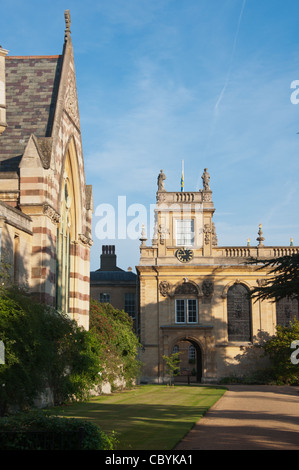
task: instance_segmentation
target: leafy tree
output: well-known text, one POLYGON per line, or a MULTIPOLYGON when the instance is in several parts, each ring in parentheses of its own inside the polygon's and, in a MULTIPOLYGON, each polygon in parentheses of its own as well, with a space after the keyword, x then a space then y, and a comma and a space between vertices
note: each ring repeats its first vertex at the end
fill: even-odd
POLYGON ((292 343, 299 344, 299 321, 295 321, 288 326, 282 326, 278 325, 276 335, 267 341, 263 346, 265 354, 270 358, 272 366, 272 374, 273 378, 277 383, 286 384, 299 384, 299 364, 291 360, 292 353, 297 353, 291 349, 292 343))
POLYGON ((102 347, 99 353, 103 369, 103 378, 109 381, 112 386, 117 378, 123 378, 128 385, 133 382, 139 374, 141 363, 137 358, 140 345, 139 341, 133 330, 133 320, 126 312, 116 309, 110 303, 100 303, 91 298, 90 303, 90 330, 96 334, 102 347))
MULTIPOLYGON (((276 258, 262 260, 258 259, 251 260, 249 264, 259 264, 259 271, 266 268, 271 276, 261 285, 254 288, 251 292, 251 298, 258 300, 269 300, 273 302, 277 302, 283 299, 296 299, 299 303, 299 254, 295 254, 276 258)), ((297 320, 287 326, 276 325, 276 334, 266 342, 263 346, 265 354, 270 358, 272 365, 272 371, 274 379, 279 383, 299 384, 299 364, 293 363, 291 360, 292 349, 291 348, 293 342, 299 341, 299 321, 297 320)))
POLYGON ((171 378, 171 384, 173 381, 174 377, 179 375, 180 371, 180 361, 181 363, 180 356, 181 352, 176 352, 178 353, 172 353, 170 356, 164 355, 163 358, 166 363, 166 365, 167 371, 171 378))
POLYGON ((11 408, 24 409, 32 406, 35 400, 48 388, 52 392, 55 404, 59 404, 72 400, 83 400, 87 398, 94 387, 106 379, 113 383, 116 378, 123 377, 127 383, 132 382, 139 372, 140 364, 136 358, 139 346, 139 342, 132 329, 132 320, 126 313, 115 309, 109 305, 104 306, 92 301, 90 311, 91 327, 88 332, 67 316, 43 304, 35 302, 29 294, 15 287, 8 289, 2 286, 0 290, 0 340, 5 344, 5 363, 0 365, 0 415, 5 415, 11 408))
POLYGON ((5 414, 12 406, 21 409, 32 406, 35 400, 49 387, 54 395, 55 405, 71 399, 82 399, 87 396, 91 387, 100 380, 101 363, 98 352, 100 347, 97 337, 90 332, 79 328, 75 321, 42 304, 34 302, 30 296, 18 289, 6 289, 2 288, 0 292, 0 340, 5 344, 5 364, 0 365, 0 415, 5 414))
POLYGON ((93 387, 101 382, 101 375, 102 367, 100 359, 100 352, 101 346, 97 338, 93 333, 78 326, 76 322, 61 314, 51 315, 46 316, 44 327, 45 336, 48 342, 56 344, 54 348, 49 345, 48 363, 48 369, 46 375, 46 381, 52 392, 55 404, 59 404, 71 399, 82 400, 88 398, 90 391, 93 387))
POLYGON ((0 338, 3 342, 5 346, 5 364, 0 366, 0 415, 6 412, 9 405, 23 406, 32 402, 42 390, 43 381, 42 378, 42 372, 44 361, 44 351, 41 345, 40 329, 38 327, 38 319, 34 317, 31 312, 28 316, 22 307, 15 299, 8 295, 3 295, 3 290, 0 300, 0 338))
POLYGON ((257 268, 260 270, 267 269, 271 277, 265 280, 264 285, 255 287, 251 293, 251 297, 254 299, 278 301, 284 298, 296 298, 299 302, 299 254, 290 255, 275 258, 263 259, 253 259, 249 261, 249 264, 261 265, 257 268))

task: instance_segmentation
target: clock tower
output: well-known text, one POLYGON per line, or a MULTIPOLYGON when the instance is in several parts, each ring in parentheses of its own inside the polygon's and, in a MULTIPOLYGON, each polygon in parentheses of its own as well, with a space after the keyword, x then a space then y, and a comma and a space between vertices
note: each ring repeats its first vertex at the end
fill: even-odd
MULTIPOLYGON (((212 255, 212 250, 213 246, 217 245, 217 239, 215 231, 215 224, 211 221, 215 210, 212 200, 212 193, 209 182, 210 177, 206 168, 202 177, 204 187, 197 192, 169 192, 165 190, 164 185, 165 176, 162 169, 158 177, 158 188, 156 197, 155 220, 154 234, 152 241, 152 254, 155 258, 154 262, 158 265, 165 265, 196 264, 199 258, 212 255)), ((148 262, 152 263, 153 259, 148 259, 149 250, 143 250, 145 243, 141 246, 141 261, 146 263, 148 262), (146 256, 143 258, 143 252, 146 256)))
MULTIPOLYGON (((166 177, 162 169, 158 176, 152 245, 147 244, 146 234, 142 232, 139 264, 136 268, 138 276, 139 316, 139 335, 142 346, 141 359, 143 366, 141 383, 165 383, 169 380, 164 357, 180 352, 180 376, 175 380, 187 380, 205 383, 214 383, 223 377, 247 375, 251 368, 265 367, 260 356, 260 348, 254 348, 263 338, 261 331, 271 336, 275 334, 277 324, 287 321, 286 311, 295 311, 293 306, 276 305, 269 301, 255 302, 250 300, 249 291, 272 277, 269 271, 247 263, 250 258, 261 259, 278 257, 284 254, 299 253, 299 247, 289 246, 276 247, 266 246, 261 224, 258 231, 257 246, 251 246, 249 240, 245 246, 218 246, 213 220, 214 208, 208 170, 204 169, 202 177, 202 188, 194 192, 170 192, 165 190, 164 184, 166 177)), ((295 318, 299 318, 299 311, 297 307, 295 318)))
MULTIPOLYGON (((154 217, 154 231, 151 246, 148 246, 146 236, 142 233, 140 251, 140 262, 137 268, 139 283, 140 317, 140 337, 143 347, 144 381, 164 382, 165 372, 162 357, 171 353, 176 339, 182 339, 192 350, 195 357, 195 380, 201 381, 203 373, 203 364, 209 362, 209 354, 203 355, 201 340, 213 342, 213 328, 210 322, 206 307, 202 307, 203 299, 203 291, 198 279, 200 272, 200 265, 209 263, 217 243, 215 228, 212 218, 215 211, 210 186, 210 175, 205 168, 202 177, 203 187, 195 192, 178 191, 174 192, 166 191, 164 184, 166 177, 162 169, 158 175, 155 212, 154 217)), ((207 286, 210 281, 209 277, 204 279, 207 286)))

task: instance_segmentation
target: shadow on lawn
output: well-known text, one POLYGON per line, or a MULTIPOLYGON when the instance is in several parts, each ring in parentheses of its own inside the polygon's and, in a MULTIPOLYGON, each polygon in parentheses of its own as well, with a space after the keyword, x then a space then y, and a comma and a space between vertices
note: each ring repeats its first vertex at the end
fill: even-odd
POLYGON ((108 433, 114 431, 119 442, 117 450, 148 450, 152 449, 161 450, 171 450, 206 412, 211 406, 148 405, 132 404, 120 404, 94 403, 90 402, 80 406, 80 413, 76 406, 71 410, 67 410, 66 415, 69 417, 79 417, 92 422, 97 425, 104 431, 108 433))
POLYGON ((150 423, 159 426, 170 426, 173 424, 168 420, 175 420, 174 424, 190 422, 196 418, 200 418, 211 406, 181 406, 177 405, 135 404, 130 404, 108 403, 102 402, 96 403, 92 401, 81 405, 70 406, 71 409, 64 409, 64 411, 58 411, 59 415, 66 415, 69 417, 84 417, 84 419, 106 423, 113 430, 113 425, 116 421, 118 426, 122 424, 126 427, 132 424, 145 424, 150 423))
POLYGON ((223 387, 213 387, 213 391, 209 388, 202 387, 199 394, 193 389, 199 385, 189 386, 171 387, 163 386, 143 387, 115 393, 111 395, 91 398, 88 402, 61 407, 52 411, 60 416, 79 418, 90 421, 98 426, 107 433, 114 431, 119 441, 118 450, 148 450, 152 449, 161 450, 171 450, 222 395, 227 389, 223 387))

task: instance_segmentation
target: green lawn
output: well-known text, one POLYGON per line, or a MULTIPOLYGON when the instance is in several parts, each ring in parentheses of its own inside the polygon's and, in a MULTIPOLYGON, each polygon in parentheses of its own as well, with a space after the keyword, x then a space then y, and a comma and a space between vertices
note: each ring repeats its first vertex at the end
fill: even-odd
POLYGON ((88 402, 81 404, 75 404, 55 409, 55 413, 65 417, 75 417, 87 419, 100 426, 103 431, 108 432, 115 431, 119 442, 117 448, 119 450, 171 450, 216 401, 222 396, 226 389, 220 387, 198 386, 176 386, 172 387, 160 385, 142 385, 130 390, 93 398, 88 402))

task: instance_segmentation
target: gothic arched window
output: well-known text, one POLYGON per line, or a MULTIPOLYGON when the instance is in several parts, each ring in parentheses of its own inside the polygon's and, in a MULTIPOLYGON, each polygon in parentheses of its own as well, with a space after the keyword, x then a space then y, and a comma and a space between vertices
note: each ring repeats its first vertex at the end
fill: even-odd
POLYGON ((249 297, 249 292, 247 287, 242 284, 235 284, 229 288, 227 295, 227 306, 228 328, 228 341, 251 341, 251 303, 249 297))
POLYGON ((294 322, 294 320, 299 320, 299 303, 297 299, 284 298, 276 302, 276 315, 277 325, 286 326, 290 326, 290 323, 294 322))
POLYGON ((74 301, 77 290, 77 281, 74 273, 78 272, 76 249, 79 234, 82 233, 81 220, 81 197, 80 190, 81 190, 78 164, 77 161, 74 139, 71 139, 66 154, 63 171, 61 173, 59 203, 60 221, 57 229, 56 252, 56 305, 58 310, 72 315, 74 308, 74 301))
POLYGON ((71 237, 70 233, 72 224, 72 220, 70 208, 71 202, 69 195, 69 191, 68 187, 69 183, 66 177, 64 181, 64 185, 61 204, 61 219, 57 231, 57 270, 56 275, 57 279, 56 292, 56 305, 58 310, 67 313, 69 312, 69 297, 70 287, 69 283, 70 279, 70 247, 71 237))

